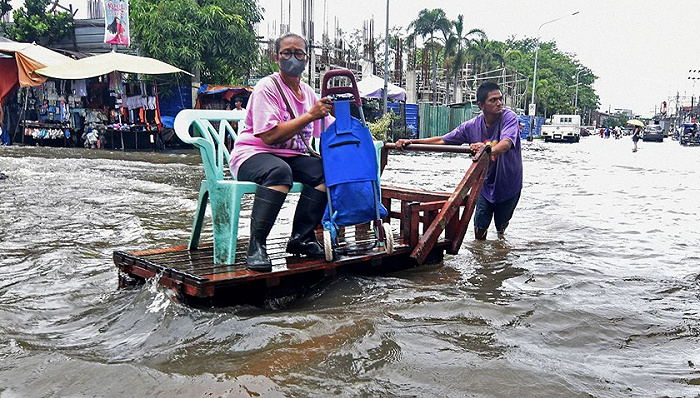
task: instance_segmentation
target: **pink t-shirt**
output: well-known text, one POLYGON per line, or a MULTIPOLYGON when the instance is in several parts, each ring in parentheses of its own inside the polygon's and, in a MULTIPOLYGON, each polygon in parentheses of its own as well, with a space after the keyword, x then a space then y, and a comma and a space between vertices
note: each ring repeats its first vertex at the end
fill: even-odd
MULTIPOLYGON (((308 112, 318 99, 312 88, 308 84, 301 82, 302 100, 298 99, 281 79, 280 75, 276 73, 259 81, 255 87, 249 99, 245 127, 239 134, 231 154, 230 167, 233 175, 237 176, 238 170, 241 164, 257 153, 270 153, 283 157, 308 155, 307 149, 303 141, 296 135, 287 141, 282 143, 271 145, 265 144, 259 135, 268 131, 277 126, 280 122, 289 121, 291 117, 277 87, 271 79, 277 79, 296 117, 308 112)), ((321 131, 321 123, 320 119, 306 125, 302 131, 305 141, 309 142, 311 136, 320 137, 321 131)), ((327 118, 326 127, 330 124, 327 118)))

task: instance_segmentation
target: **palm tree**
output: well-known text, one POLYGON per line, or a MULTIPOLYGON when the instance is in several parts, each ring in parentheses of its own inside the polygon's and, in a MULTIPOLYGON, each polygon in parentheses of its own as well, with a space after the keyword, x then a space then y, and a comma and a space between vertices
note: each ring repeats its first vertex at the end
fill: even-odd
POLYGON ((470 46, 474 39, 470 36, 478 36, 482 41, 487 39, 485 32, 480 29, 472 29, 465 33, 463 32, 464 26, 462 14, 459 14, 457 20, 452 22, 455 31, 451 31, 446 43, 446 55, 450 55, 453 56, 452 68, 454 77, 453 96, 456 100, 456 94, 458 79, 458 72, 466 62, 466 51, 470 46))
POLYGON ((466 54, 475 66, 474 75, 476 76, 481 73, 501 67, 505 66, 506 53, 507 51, 501 42, 490 41, 483 38, 477 41, 472 41, 470 46, 466 49, 466 54))
MULTIPOLYGON (((445 12, 441 9, 434 9, 432 10, 424 9, 418 13, 418 18, 409 25, 409 30, 413 30, 415 34, 424 38, 429 35, 429 43, 434 43, 434 33, 441 32, 445 40, 451 27, 451 23, 446 17, 445 12)), ((432 58, 432 102, 435 103, 437 87, 436 79, 437 75, 437 63, 434 45, 431 52, 432 58)))

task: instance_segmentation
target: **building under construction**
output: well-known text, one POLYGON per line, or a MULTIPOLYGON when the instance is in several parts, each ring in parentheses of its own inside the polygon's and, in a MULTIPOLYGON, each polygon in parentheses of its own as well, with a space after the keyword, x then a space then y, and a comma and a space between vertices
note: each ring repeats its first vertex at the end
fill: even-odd
MULTIPOLYGON (((495 81, 501 86, 506 105, 514 109, 524 109, 526 105, 527 76, 505 67, 490 71, 476 73, 468 63, 455 77, 447 74, 445 68, 438 68, 434 91, 432 81, 430 60, 425 51, 420 59, 416 59, 417 48, 406 48, 403 37, 392 38, 389 54, 391 60, 388 65, 390 82, 406 89, 408 103, 430 103, 436 105, 445 105, 476 102, 476 87, 485 81, 495 81)), ((314 0, 301 0, 301 34, 308 40, 311 56, 306 76, 307 82, 319 92, 323 74, 330 69, 345 68, 352 70, 359 81, 367 72, 384 78, 384 49, 383 38, 375 39, 374 19, 364 20, 361 32, 353 32, 354 40, 348 40, 336 17, 330 30, 329 25, 326 0, 323 1, 323 32, 320 38, 316 38, 314 7, 314 0)), ((257 32, 260 36, 269 38, 261 41, 261 51, 265 52, 271 61, 274 57, 273 39, 293 30, 290 26, 291 0, 280 0, 280 21, 271 22, 267 32, 257 32)))

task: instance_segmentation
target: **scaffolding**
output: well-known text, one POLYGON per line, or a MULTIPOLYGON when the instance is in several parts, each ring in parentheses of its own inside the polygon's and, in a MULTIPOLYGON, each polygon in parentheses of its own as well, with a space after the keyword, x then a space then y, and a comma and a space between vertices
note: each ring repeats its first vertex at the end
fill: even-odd
POLYGON ((514 110, 524 110, 526 107, 526 93, 529 79, 528 76, 506 67, 502 67, 493 70, 472 75, 468 74, 461 79, 462 87, 467 96, 466 101, 472 102, 476 102, 476 90, 480 84, 488 81, 492 81, 498 83, 504 98, 504 105, 514 110))

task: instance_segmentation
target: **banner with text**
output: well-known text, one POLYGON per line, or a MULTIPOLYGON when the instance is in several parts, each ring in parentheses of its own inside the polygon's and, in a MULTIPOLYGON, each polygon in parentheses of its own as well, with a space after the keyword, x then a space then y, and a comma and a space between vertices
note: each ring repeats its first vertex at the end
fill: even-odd
POLYGON ((109 44, 129 46, 130 42, 129 15, 128 2, 123 0, 105 0, 105 31, 104 42, 109 44))

